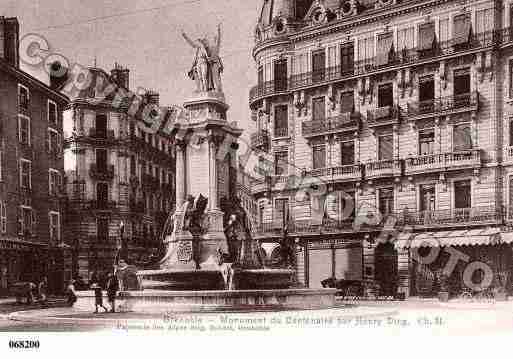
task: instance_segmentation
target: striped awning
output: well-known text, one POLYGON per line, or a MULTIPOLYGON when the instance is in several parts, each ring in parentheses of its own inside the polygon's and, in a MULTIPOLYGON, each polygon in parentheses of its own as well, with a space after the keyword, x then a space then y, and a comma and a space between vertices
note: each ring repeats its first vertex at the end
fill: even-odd
POLYGON ((496 228, 488 228, 484 229, 460 230, 451 231, 429 232, 414 234, 413 233, 400 236, 395 242, 395 249, 402 249, 428 247, 465 246, 486 245, 495 245, 503 243, 513 243, 513 232, 501 233, 500 229, 496 228))

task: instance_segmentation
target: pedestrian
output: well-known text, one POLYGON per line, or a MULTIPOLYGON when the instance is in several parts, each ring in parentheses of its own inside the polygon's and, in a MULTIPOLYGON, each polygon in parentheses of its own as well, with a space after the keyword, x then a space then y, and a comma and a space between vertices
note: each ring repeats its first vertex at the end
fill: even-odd
POLYGON ((110 273, 110 274, 108 278, 107 285, 107 292, 108 300, 111 306, 111 312, 115 314, 115 301, 117 293, 119 289, 119 285, 118 280, 115 275, 114 272, 110 273))
POLYGON ((93 313, 98 313, 98 311, 99 307, 103 308, 105 312, 108 312, 108 310, 103 304, 103 294, 101 286, 100 287, 98 283, 94 283, 91 285, 91 289, 94 290, 95 296, 95 312, 93 313))
POLYGON ((67 297, 67 302, 70 307, 72 307, 75 303, 77 301, 77 297, 75 291, 75 282, 74 280, 70 280, 66 291, 67 297))
POLYGON ((48 282, 46 275, 45 277, 43 277, 39 284, 38 289, 39 300, 41 304, 46 304, 47 300, 48 282))

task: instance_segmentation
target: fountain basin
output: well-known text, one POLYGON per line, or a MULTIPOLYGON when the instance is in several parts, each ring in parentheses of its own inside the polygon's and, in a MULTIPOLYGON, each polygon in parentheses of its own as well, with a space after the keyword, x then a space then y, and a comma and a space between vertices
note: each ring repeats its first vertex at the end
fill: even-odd
MULTIPOLYGON (((138 271, 137 275, 144 289, 157 290, 187 290, 191 291, 200 290, 222 290, 226 288, 225 280, 222 269, 214 270, 187 270, 173 269, 171 270, 152 270, 138 271)), ((233 269, 233 276, 236 289, 247 290, 285 289, 290 288, 293 284, 295 271, 288 269, 233 269)))
MULTIPOLYGON (((335 306, 335 297, 336 289, 282 289, 280 290, 240 290, 228 291, 220 290, 198 291, 173 291, 153 290, 120 292, 117 301, 118 311, 150 314, 158 316, 178 312, 191 312, 195 313, 210 312, 257 311, 298 310, 304 310, 330 308, 335 306)), ((77 300, 75 307, 82 310, 93 310, 95 300, 94 291, 77 292, 77 300)))

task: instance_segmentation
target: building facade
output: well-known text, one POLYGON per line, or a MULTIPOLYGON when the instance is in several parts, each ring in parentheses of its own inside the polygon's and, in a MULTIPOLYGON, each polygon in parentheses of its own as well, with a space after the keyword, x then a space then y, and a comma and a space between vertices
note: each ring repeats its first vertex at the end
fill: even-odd
POLYGON ((130 264, 144 263, 161 246, 160 233, 165 221, 174 207, 174 148, 169 137, 160 132, 152 134, 139 125, 141 120, 141 110, 148 104, 159 107, 159 94, 153 91, 146 91, 141 95, 129 94, 129 70, 117 65, 109 74, 99 68, 90 68, 91 84, 88 89, 76 93, 71 99, 70 105, 64 113, 64 151, 68 205, 67 229, 71 246, 75 249, 74 273, 87 281, 94 272, 98 274, 111 270, 122 241, 127 242, 130 264), (105 95, 104 89, 113 84, 118 89, 105 95))
POLYGON ((322 279, 331 278, 360 280, 371 285, 380 296, 435 295, 442 273, 447 274, 453 294, 463 290, 467 264, 480 261, 492 268, 495 283, 498 272, 511 278, 510 209, 513 191, 513 133, 512 118, 513 60, 511 29, 513 3, 493 1, 317 0, 266 0, 263 5, 255 32, 254 58, 257 66, 257 85, 251 89, 249 101, 256 130, 251 136, 252 148, 259 153, 261 178, 252 183, 252 192, 258 201, 259 237, 264 241, 278 241, 286 221, 289 235, 296 237, 298 280, 306 286, 320 288, 322 279), (455 267, 445 273, 450 254, 455 250, 462 254, 455 267), (427 263, 430 249, 441 253, 427 263))
POLYGON ((62 226, 64 218, 64 192, 62 187, 63 173, 62 138, 62 112, 68 103, 67 97, 57 92, 19 68, 19 25, 17 19, 0 17, 0 227, 0 294, 4 294, 13 283, 21 281, 32 281, 38 283, 45 275, 49 280, 49 289, 53 292, 61 290, 65 280, 70 277, 70 271, 65 265, 62 226))

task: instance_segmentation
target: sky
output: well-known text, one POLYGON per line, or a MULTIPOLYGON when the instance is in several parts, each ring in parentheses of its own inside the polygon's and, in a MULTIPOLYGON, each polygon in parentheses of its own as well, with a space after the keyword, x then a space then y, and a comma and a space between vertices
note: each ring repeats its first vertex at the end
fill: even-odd
MULTIPOLYGON (((246 130, 243 137, 248 137, 251 124, 248 97, 249 90, 256 82, 256 67, 251 55, 254 28, 257 20, 261 0, 53 0, 1 0, 0 16, 17 17, 20 23, 20 36, 29 33, 36 33, 47 39, 53 51, 64 55, 72 63, 78 63, 85 66, 92 66, 96 60, 96 65, 110 72, 116 62, 130 69, 130 87, 134 91, 138 86, 159 91, 162 105, 182 104, 193 92, 194 84, 186 75, 192 64, 194 52, 181 36, 181 29, 194 39, 206 34, 214 36, 218 22, 222 24, 223 32, 221 53, 225 67, 223 78, 224 91, 230 108, 228 115, 229 122, 238 121, 238 126, 246 130)), ((39 78, 40 74, 27 67, 21 67, 39 78)))

